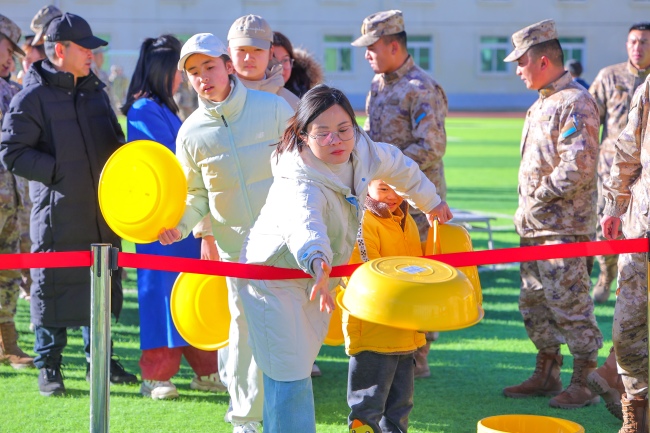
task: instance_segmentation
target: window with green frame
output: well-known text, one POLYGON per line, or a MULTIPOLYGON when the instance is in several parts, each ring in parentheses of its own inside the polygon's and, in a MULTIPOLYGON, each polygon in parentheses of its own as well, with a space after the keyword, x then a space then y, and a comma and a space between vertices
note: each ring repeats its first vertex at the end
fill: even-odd
POLYGON ((504 74, 509 72, 509 64, 503 61, 512 48, 510 41, 508 37, 482 36, 480 39, 480 57, 479 72, 485 74, 504 74))
POLYGON ((407 45, 409 54, 411 55, 415 63, 423 69, 427 71, 433 71, 432 44, 432 36, 428 35, 408 35, 407 45))
POLYGON ((577 60, 584 65, 585 61, 585 56, 586 46, 584 37, 560 37, 559 41, 562 47, 565 62, 572 59, 577 60))
POLYGON ((353 71, 352 48, 351 43, 353 39, 352 36, 342 35, 324 35, 324 63, 326 72, 337 72, 348 73, 353 71))

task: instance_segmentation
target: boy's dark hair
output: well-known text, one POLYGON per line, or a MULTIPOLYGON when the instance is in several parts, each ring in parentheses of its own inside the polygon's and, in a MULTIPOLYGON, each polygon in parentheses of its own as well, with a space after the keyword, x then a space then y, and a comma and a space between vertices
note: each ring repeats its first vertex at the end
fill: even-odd
POLYGON ((320 84, 309 90, 302 98, 299 103, 295 114, 289 119, 287 127, 276 150, 278 155, 286 151, 289 152, 297 148, 300 152, 305 144, 303 138, 306 133, 308 127, 317 117, 328 109, 335 105, 339 105, 350 117, 353 127, 358 134, 359 130, 354 111, 348 99, 342 91, 324 84, 320 84))
POLYGON ((552 64, 562 67, 564 66, 564 54, 558 39, 553 39, 532 46, 528 51, 529 55, 534 58, 538 58, 544 56, 548 58, 552 64))
POLYGON ((388 44, 394 41, 398 42, 398 43, 405 51, 407 48, 407 35, 405 31, 403 31, 398 33, 389 35, 385 35, 381 37, 385 44, 388 44))
POLYGON ((632 25, 629 30, 628 33, 634 30, 645 31, 650 30, 650 22, 640 22, 632 25))
POLYGON ((121 110, 125 116, 136 100, 143 97, 150 98, 156 98, 173 112, 177 113, 179 109, 173 98, 173 84, 176 73, 178 60, 180 58, 181 42, 172 35, 163 35, 157 38, 147 38, 141 46, 140 53, 127 93, 127 99, 121 110))

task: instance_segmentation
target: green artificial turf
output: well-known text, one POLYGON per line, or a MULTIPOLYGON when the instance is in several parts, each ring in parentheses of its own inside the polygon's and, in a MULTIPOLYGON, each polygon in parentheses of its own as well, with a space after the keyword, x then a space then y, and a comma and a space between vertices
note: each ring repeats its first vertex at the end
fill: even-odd
MULTIPOLYGON (((621 423, 607 412, 603 404, 578 410, 549 409, 546 398, 516 400, 503 398, 502 387, 519 383, 530 375, 534 367, 535 350, 526 335, 517 306, 519 279, 518 267, 495 270, 482 269, 480 275, 484 298, 485 317, 479 324, 464 330, 441 333, 439 340, 432 344, 429 360, 432 374, 430 378, 415 381, 415 406, 410 418, 410 432, 473 433, 480 418, 502 414, 535 414, 565 418, 579 423, 590 433, 616 432, 621 423)), ((511 217, 517 205, 517 172, 521 119, 450 118, 447 122, 448 146, 445 161, 449 204, 455 208, 478 211, 497 216, 495 238, 496 248, 517 246, 517 237, 513 230, 511 217)), ((0 364, 0 432, 58 432, 75 433, 89 430, 89 386, 85 379, 85 366, 81 336, 79 330, 70 332, 69 343, 64 355, 67 396, 60 398, 44 398, 38 394, 36 370, 18 371, 0 364)), ((138 386, 115 385, 111 387, 110 412, 111 432, 231 432, 232 428, 222 420, 228 404, 227 394, 208 394, 190 390, 191 370, 184 361, 180 371, 173 379, 181 395, 177 401, 153 401, 140 395, 138 386)), ((346 400, 347 358, 342 347, 324 346, 317 361, 324 375, 313 380, 318 433, 346 432, 347 405, 346 400)), ((116 350, 127 370, 139 373, 139 338, 135 271, 129 270, 124 310, 119 322, 112 327, 116 350)), ((610 300, 607 304, 596 306, 597 319, 605 338, 605 344, 600 353, 600 364, 609 352, 614 301, 610 300)), ((23 348, 31 353, 34 337, 29 331, 29 304, 20 299, 16 318, 23 348)), ((565 357, 562 377, 565 384, 569 383, 572 361, 567 349, 563 347, 565 357)), ((471 232, 477 250, 486 248, 486 234, 471 232)), ((125 242, 125 251, 133 251, 133 245, 125 242)))

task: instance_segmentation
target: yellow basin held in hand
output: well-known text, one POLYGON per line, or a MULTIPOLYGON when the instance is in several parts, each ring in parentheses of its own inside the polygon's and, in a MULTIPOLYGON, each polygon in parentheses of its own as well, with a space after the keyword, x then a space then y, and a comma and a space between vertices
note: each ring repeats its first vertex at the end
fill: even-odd
POLYGON ((583 427, 577 423, 559 418, 533 415, 499 415, 482 419, 478 422, 477 433, 584 433, 585 431, 583 427))
POLYGON ((162 144, 147 140, 139 140, 125 144, 112 154, 103 168, 99 182, 98 198, 101 212, 110 228, 122 238, 136 243, 149 243, 157 240, 159 232, 162 228, 175 228, 184 213, 187 190, 187 182, 179 162, 174 154, 162 144))
POLYGON ((337 300, 340 307, 346 310, 353 316, 367 321, 397 328, 422 331, 446 331, 460 329, 474 325, 482 319, 484 312, 479 304, 473 287, 465 275, 449 265, 425 258, 406 256, 394 256, 375 259, 361 265, 351 276, 346 289, 338 295, 337 300))
POLYGON ((217 350, 228 345, 230 322, 231 318, 228 305, 228 290, 225 277, 219 276, 185 273, 180 273, 174 284, 170 299, 170 307, 172 319, 180 335, 191 345, 199 349, 211 351, 217 350))
MULTIPOLYGON (((466 229, 459 225, 452 223, 439 224, 435 219, 434 224, 429 230, 425 247, 425 255, 428 256, 432 255, 456 253, 473 251, 472 241, 466 229)), ((482 290, 478 270, 476 266, 458 267, 457 269, 467 276, 474 288, 477 298, 479 304, 482 305, 482 290)))

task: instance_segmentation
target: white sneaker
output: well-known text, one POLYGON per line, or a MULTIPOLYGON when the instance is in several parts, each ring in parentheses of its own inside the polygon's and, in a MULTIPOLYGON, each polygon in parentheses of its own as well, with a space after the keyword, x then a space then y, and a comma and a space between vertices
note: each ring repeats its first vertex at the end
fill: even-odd
POLYGON ((218 373, 214 373, 208 376, 203 376, 199 377, 195 375, 190 384, 190 388, 194 390, 204 391, 209 392, 227 392, 227 388, 221 383, 218 373))
POLYGON ((143 380, 141 386, 140 392, 144 396, 150 397, 155 400, 158 399, 173 399, 179 397, 179 394, 175 386, 169 381, 143 380))
POLYGON ((262 433, 262 427, 261 423, 257 422, 246 422, 248 423, 234 425, 233 433, 262 433))

